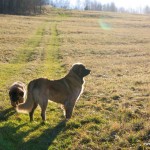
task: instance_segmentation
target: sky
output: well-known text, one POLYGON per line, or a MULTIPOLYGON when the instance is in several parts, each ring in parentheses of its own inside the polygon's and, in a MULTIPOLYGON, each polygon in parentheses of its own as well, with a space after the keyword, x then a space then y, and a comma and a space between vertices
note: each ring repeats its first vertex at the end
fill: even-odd
MULTIPOLYGON (((108 3, 114 2, 117 7, 132 8, 136 8, 134 9, 139 8, 141 7, 142 8, 146 6, 146 5, 150 6, 150 0, 96 0, 99 2, 103 4, 108 3)), ((76 4, 76 0, 70 0, 71 4, 74 5, 76 4)), ((79 0, 83 2, 85 0, 79 0)))
POLYGON ((105 2, 109 2, 113 1, 116 5, 116 6, 120 7, 131 8, 144 7, 146 5, 150 5, 150 0, 98 0, 102 2, 102 3, 105 2))

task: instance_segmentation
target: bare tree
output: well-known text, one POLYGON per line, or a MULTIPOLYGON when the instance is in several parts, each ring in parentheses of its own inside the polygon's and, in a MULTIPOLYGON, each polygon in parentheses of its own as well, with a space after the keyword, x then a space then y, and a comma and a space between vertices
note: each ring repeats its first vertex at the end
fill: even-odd
POLYGON ((115 3, 112 2, 110 5, 109 11, 116 12, 117 10, 117 6, 116 8, 115 3))
POLYGON ((146 14, 150 14, 150 7, 148 6, 147 5, 144 9, 144 13, 146 14))
MULTIPOLYGON (((96 0, 84 0, 84 2, 80 0, 76 0, 77 2, 76 6, 75 7, 74 5, 74 9, 83 9, 84 7, 84 10, 89 10, 106 11, 117 12, 136 13, 141 13, 150 14, 150 6, 146 6, 144 9, 140 7, 136 9, 130 8, 131 9, 126 9, 123 7, 117 8, 115 4, 115 3, 111 2, 113 3, 107 3, 103 4, 99 2, 96 0)), ((73 7, 70 6, 69 0, 49 0, 50 4, 55 7, 66 8, 73 8, 73 7)), ((0 1, 3 6, 3 0, 0 1)), ((0 6, 1 8, 1 4, 0 6)))
POLYGON ((85 0, 85 4, 83 5, 85 5, 84 10, 90 10, 92 8, 90 7, 91 1, 89 0, 85 0))

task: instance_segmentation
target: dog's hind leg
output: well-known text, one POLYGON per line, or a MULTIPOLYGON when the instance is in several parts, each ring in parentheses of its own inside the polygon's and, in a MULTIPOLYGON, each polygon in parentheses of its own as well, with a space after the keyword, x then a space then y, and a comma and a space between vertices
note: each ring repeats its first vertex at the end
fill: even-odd
POLYGON ((38 105, 37 103, 34 103, 33 107, 30 113, 29 112, 30 122, 33 121, 33 116, 34 112, 38 105))
POLYGON ((39 103, 39 104, 41 108, 41 116, 43 121, 47 120, 46 119, 46 114, 45 114, 48 102, 47 98, 46 100, 43 100, 43 103, 39 103))

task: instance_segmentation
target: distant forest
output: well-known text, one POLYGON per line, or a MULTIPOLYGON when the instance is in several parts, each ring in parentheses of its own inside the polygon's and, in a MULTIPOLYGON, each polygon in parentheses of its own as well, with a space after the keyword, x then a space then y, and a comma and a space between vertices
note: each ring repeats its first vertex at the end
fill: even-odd
POLYGON ((42 11, 42 5, 48 4, 49 0, 0 0, 0 13, 5 14, 11 14, 24 15, 41 13, 42 11))
POLYGON ((150 6, 146 6, 143 8, 130 9, 126 9, 123 7, 119 8, 115 5, 116 4, 112 2, 107 4, 103 4, 95 0, 85 0, 84 2, 80 0, 77 0, 77 2, 76 6, 71 6, 70 4, 70 0, 49 0, 50 5, 54 6, 55 7, 63 8, 67 9, 71 9, 88 10, 104 11, 119 12, 135 13, 139 13, 150 14, 150 6))
POLYGON ((42 7, 43 5, 47 5, 49 4, 53 6, 53 7, 69 9, 88 10, 104 11, 119 12, 135 13, 139 13, 150 14, 150 6, 146 6, 143 8, 130 9, 126 9, 122 7, 120 8, 116 7, 115 3, 112 2, 107 4, 103 4, 94 0, 85 0, 84 2, 80 0, 76 0, 77 2, 76 6, 71 6, 70 1, 71 0, 0 0, 0 14, 11 14, 22 15, 37 14, 42 13, 42 7))

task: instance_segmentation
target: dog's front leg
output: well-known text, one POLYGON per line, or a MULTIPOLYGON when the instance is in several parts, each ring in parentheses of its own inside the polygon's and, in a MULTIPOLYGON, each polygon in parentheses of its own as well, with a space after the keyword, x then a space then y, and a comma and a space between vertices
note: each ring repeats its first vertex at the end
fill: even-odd
POLYGON ((68 102, 64 105, 65 113, 66 120, 69 120, 71 118, 73 111, 75 103, 76 102, 68 102))

